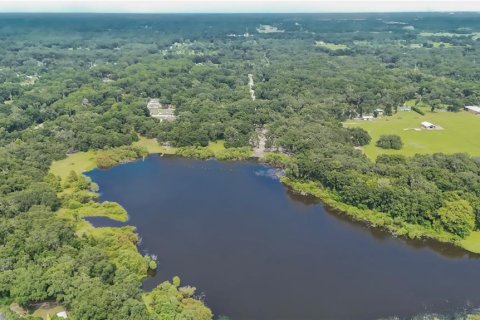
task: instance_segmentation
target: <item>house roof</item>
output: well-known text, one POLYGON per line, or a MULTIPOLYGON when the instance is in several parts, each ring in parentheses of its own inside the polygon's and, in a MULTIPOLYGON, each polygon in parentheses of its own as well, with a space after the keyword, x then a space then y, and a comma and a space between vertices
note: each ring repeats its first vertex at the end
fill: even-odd
POLYGON ((478 106, 465 106, 465 108, 471 111, 478 112, 480 113, 480 107, 478 106))
POLYGON ((429 122, 425 121, 420 123, 423 124, 421 125, 428 127, 435 126, 435 125, 429 122))

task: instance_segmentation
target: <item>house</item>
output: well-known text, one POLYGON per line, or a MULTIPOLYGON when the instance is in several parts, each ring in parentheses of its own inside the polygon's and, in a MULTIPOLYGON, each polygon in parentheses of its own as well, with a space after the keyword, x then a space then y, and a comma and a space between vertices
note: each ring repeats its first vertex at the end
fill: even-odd
POLYGON ((437 126, 429 122, 425 121, 423 122, 421 122, 422 127, 428 129, 433 129, 437 128, 437 126))
POLYGON ((166 120, 174 120, 176 117, 174 113, 175 109, 171 104, 161 104, 158 99, 151 99, 147 104, 147 108, 149 111, 151 117, 158 119, 161 121, 166 120))
POLYGON ((378 108, 374 110, 375 113, 380 116, 384 114, 384 110, 379 108, 378 108))
POLYGON ((398 111, 411 111, 411 107, 409 107, 405 105, 404 105, 400 107, 399 106, 398 111))
POLYGON ((369 121, 374 119, 374 116, 370 115, 363 115, 361 119, 365 121, 369 121))
POLYGON ((480 115, 480 107, 478 106, 465 106, 465 110, 470 112, 476 115, 480 115))
POLYGON ((160 101, 159 103, 159 99, 152 99, 147 103, 147 107, 148 109, 153 108, 160 108, 161 106, 160 101))
POLYGON ((66 319, 68 318, 67 315, 66 311, 61 311, 57 313, 56 316, 60 318, 66 319))

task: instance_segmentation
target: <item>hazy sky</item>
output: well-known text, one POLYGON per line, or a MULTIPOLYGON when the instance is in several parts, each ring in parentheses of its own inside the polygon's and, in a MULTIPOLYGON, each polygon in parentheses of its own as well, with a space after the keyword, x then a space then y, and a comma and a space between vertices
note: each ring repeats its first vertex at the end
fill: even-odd
POLYGON ((212 0, 208 1, 196 0, 179 0, 175 1, 153 0, 148 1, 108 0, 55 0, 51 1, 39 0, 0 0, 0 12, 134 12, 138 13, 205 12, 217 13, 222 12, 363 12, 420 11, 475 11, 480 12, 480 0, 447 1, 437 0, 372 0, 368 1, 350 0, 325 1, 321 0, 299 1, 245 0, 241 1, 235 0, 212 0))

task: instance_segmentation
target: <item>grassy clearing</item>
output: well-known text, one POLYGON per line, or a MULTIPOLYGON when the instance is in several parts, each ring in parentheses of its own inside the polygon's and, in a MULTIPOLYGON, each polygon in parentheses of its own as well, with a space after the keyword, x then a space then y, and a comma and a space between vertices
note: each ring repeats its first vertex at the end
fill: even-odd
POLYGON ((348 49, 348 46, 344 44, 337 44, 329 43, 321 41, 316 41, 315 44, 315 46, 325 48, 333 51, 340 50, 344 50, 348 49))
MULTIPOLYGON (((460 241, 460 245, 467 250, 472 252, 479 253, 480 253, 480 231, 474 231, 466 238, 460 241)), ((480 316, 479 314, 478 319, 480 320, 480 316)))
POLYGON ((39 317, 45 320, 51 318, 58 313, 65 310, 65 308, 60 305, 54 304, 56 303, 50 304, 46 303, 46 304, 41 306, 35 310, 32 314, 33 317, 39 317))
POLYGON ((65 159, 53 162, 50 168, 50 173, 60 177, 64 181, 72 170, 79 174, 94 169, 96 166, 96 151, 89 151, 87 152, 80 152, 69 156, 65 159))
POLYGON ((449 113, 451 112, 427 112, 424 116, 412 111, 410 112, 400 112, 390 117, 384 117, 369 121, 355 120, 346 122, 344 125, 348 127, 360 127, 368 131, 372 138, 371 143, 363 148, 364 151, 369 158, 374 159, 380 154, 399 154, 411 156, 417 153, 424 154, 428 154, 441 152, 446 154, 461 153, 468 153, 473 156, 480 156, 480 121, 480 117, 467 112, 449 113), (393 134, 400 136, 405 146, 400 150, 386 150, 376 147, 375 144, 381 135, 393 134), (427 121, 440 126, 444 129, 442 130, 428 130, 422 129, 418 130, 422 121, 427 121))
POLYGON ((133 146, 145 148, 148 152, 150 154, 160 153, 161 154, 175 154, 175 150, 177 150, 173 147, 167 147, 159 145, 159 144, 156 139, 151 139, 143 137, 139 137, 139 141, 133 143, 133 146))
POLYGON ((224 141, 223 140, 219 140, 215 142, 209 142, 209 144, 207 148, 213 152, 215 154, 219 152, 221 152, 225 150, 226 149, 224 145, 224 141))
POLYGON ((449 43, 445 42, 432 42, 433 47, 436 48, 448 48, 457 47, 449 43))
MULTIPOLYGON (((65 180, 72 169, 78 174, 94 169, 97 163, 97 151, 89 151, 87 152, 80 152, 67 156, 67 158, 53 162, 50 168, 50 173, 60 177, 65 180)), ((145 148, 150 154, 156 153, 171 154, 175 154, 175 148, 160 146, 155 139, 149 139, 144 137, 140 137, 140 140, 134 143, 133 146, 145 148)))

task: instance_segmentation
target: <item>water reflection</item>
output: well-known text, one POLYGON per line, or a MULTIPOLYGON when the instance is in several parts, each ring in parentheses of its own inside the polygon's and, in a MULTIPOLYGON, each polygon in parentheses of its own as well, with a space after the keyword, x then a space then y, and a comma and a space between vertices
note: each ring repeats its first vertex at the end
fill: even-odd
MULTIPOLYGON (((353 227, 363 229, 368 231, 372 237, 381 242, 388 240, 396 236, 378 227, 371 227, 367 222, 351 220, 352 218, 341 212, 324 204, 316 197, 309 195, 305 195, 295 191, 289 187, 286 187, 286 194, 290 200, 307 206, 318 205, 322 205, 326 212, 341 221, 348 224, 353 227)), ((411 239, 405 236, 400 236, 399 239, 403 241, 408 245, 416 249, 430 249, 443 256, 449 258, 462 258, 479 259, 480 255, 469 252, 459 247, 449 243, 443 243, 430 239, 411 239)))

